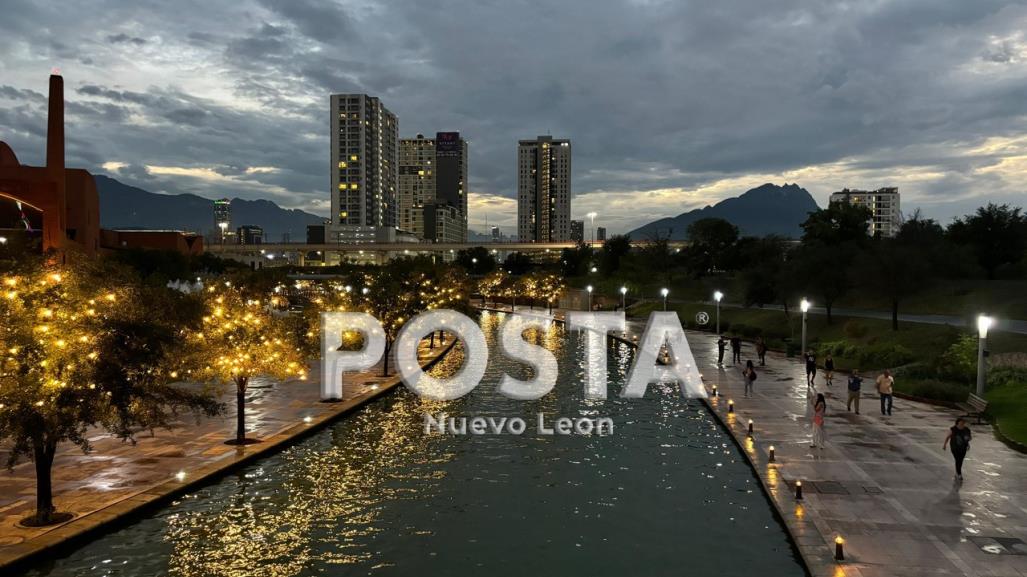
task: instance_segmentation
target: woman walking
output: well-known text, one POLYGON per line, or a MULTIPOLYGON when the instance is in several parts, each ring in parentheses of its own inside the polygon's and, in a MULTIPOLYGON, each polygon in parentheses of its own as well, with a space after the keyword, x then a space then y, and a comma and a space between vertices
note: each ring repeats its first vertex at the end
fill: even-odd
POLYGON ((824 418, 826 413, 826 399, 822 393, 818 393, 813 406, 813 424, 812 422, 813 436, 812 443, 809 447, 823 449, 825 445, 824 418))
POLYGON ((957 418, 954 426, 950 430, 943 444, 943 450, 951 444, 950 448, 955 461, 956 475, 956 479, 961 481, 963 478, 961 469, 963 462, 968 451, 970 442, 972 437, 971 430, 966 425, 966 421, 962 418, 957 418))
POLYGON ((765 362, 767 350, 767 346, 762 336, 757 338, 756 343, 756 351, 760 362, 760 366, 765 366, 765 362))
POLYGON ((744 381, 744 397, 748 398, 754 391, 754 383, 757 377, 757 375, 752 360, 747 360, 745 368, 742 373, 744 381))
POLYGON ((826 384, 830 387, 833 383, 833 374, 835 369, 832 355, 829 352, 826 356, 824 363, 824 376, 826 384))

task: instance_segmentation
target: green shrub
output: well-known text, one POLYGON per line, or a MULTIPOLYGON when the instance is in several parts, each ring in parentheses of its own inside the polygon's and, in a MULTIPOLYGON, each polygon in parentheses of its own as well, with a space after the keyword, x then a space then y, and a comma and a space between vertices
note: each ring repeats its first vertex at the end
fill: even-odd
POLYGON ((857 358, 861 367, 870 368, 888 368, 895 367, 906 364, 914 360, 914 355, 912 351, 901 345, 885 345, 881 344, 868 346, 860 349, 857 358))
POLYGON ((963 334, 942 354, 939 360, 940 373, 946 377, 966 383, 970 383, 976 381, 977 365, 977 354, 978 340, 976 336, 971 334, 963 334))
POLYGON ((896 389, 901 392, 922 398, 950 402, 965 402, 969 389, 966 385, 933 379, 912 379, 896 378, 896 389))
POLYGON ((987 374, 987 384, 989 388, 995 387, 1014 386, 1018 386, 1027 387, 1027 369, 1016 367, 999 367, 994 369, 989 370, 987 374))
POLYGON ((731 326, 731 332, 737 334, 742 334, 744 337, 744 332, 749 329, 748 325, 742 323, 738 323, 731 326))
POLYGON ((853 339, 861 339, 866 336, 869 327, 857 320, 853 319, 846 322, 843 327, 843 331, 846 336, 853 339))

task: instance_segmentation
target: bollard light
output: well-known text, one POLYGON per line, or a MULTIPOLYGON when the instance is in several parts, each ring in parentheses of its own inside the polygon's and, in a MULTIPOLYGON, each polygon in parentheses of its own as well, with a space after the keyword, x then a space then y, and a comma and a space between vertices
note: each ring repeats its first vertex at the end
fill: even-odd
POLYGON ((751 437, 753 435, 754 429, 754 424, 752 419, 748 419, 748 435, 751 437))
POLYGON ((728 413, 734 414, 734 404, 733 400, 729 399, 728 404, 728 413))
POLYGON ((179 470, 175 475, 175 479, 179 482, 183 482, 186 478, 186 474, 184 470, 179 470))
POLYGON ((712 396, 716 398, 717 396, 718 398, 718 388, 716 384, 713 384, 712 387, 712 396))
POLYGON ((795 500, 803 500, 803 494, 802 483, 800 479, 795 482, 795 500))
POLYGON ((308 424, 312 422, 312 417, 308 415, 303 418, 303 422, 308 424))
POLYGON ((775 449, 773 445, 772 444, 769 448, 768 463, 772 463, 776 462, 775 457, 775 449))
POLYGON ((841 561, 844 560, 844 539, 840 535, 835 537, 835 554, 834 556, 835 560, 841 561))

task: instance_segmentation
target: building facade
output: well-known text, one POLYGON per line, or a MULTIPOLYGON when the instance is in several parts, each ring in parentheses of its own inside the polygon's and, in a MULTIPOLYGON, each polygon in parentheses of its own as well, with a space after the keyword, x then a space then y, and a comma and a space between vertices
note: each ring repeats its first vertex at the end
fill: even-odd
POLYGON ((520 140, 518 150, 518 236, 520 242, 564 242, 570 240, 571 184, 571 142, 565 139, 554 139, 550 136, 540 136, 533 140, 520 140))
POLYGON ((867 207, 871 212, 871 217, 868 223, 868 229, 871 236, 894 237, 898 232, 902 224, 902 216, 900 208, 900 197, 897 187, 888 187, 870 191, 845 189, 831 194, 830 203, 843 202, 867 207))
POLYGON ((237 228, 237 243, 248 245, 263 244, 264 234, 263 230, 261 227, 254 225, 244 225, 237 228))
POLYGON ((596 242, 605 242, 607 236, 607 232, 605 227, 596 227, 596 242))
POLYGON ((570 223, 570 241, 580 243, 584 241, 584 221, 580 220, 572 220, 570 223))
POLYGON ((468 168, 467 144, 458 132, 440 132, 432 139, 419 134, 414 138, 400 140, 397 202, 398 228, 413 234, 420 239, 435 242, 467 242, 467 197, 465 188, 468 168))
POLYGON ((328 242, 372 242, 383 235, 383 231, 397 228, 398 132, 398 119, 378 98, 362 94, 335 94, 330 96, 331 122, 331 223, 327 228, 328 242))

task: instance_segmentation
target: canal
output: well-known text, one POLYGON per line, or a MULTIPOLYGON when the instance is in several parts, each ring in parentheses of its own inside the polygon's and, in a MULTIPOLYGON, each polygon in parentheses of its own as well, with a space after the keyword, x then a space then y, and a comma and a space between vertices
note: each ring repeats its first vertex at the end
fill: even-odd
MULTIPOLYGON (((442 403, 420 400, 403 387, 286 450, 225 477, 136 522, 31 570, 32 576, 175 576, 452 575, 585 575, 800 576, 805 574, 746 460, 700 402, 681 399, 676 387, 651 386, 644 399, 622 400, 616 396, 629 368, 631 349, 615 345, 609 359, 610 399, 587 401, 582 392, 584 339, 559 327, 531 336, 556 354, 560 368, 557 388, 539 401, 513 401, 494 392, 503 372, 525 379, 530 369, 500 356, 497 342, 502 313, 484 313, 480 320, 492 352, 483 383, 464 399, 442 403), (457 416, 521 417, 529 424, 523 435, 425 435, 424 413, 457 416), (611 417, 615 427, 612 435, 539 436, 535 429, 540 411, 550 421, 558 417, 611 417)), ((461 361, 456 354, 434 369, 444 374, 461 361)))

